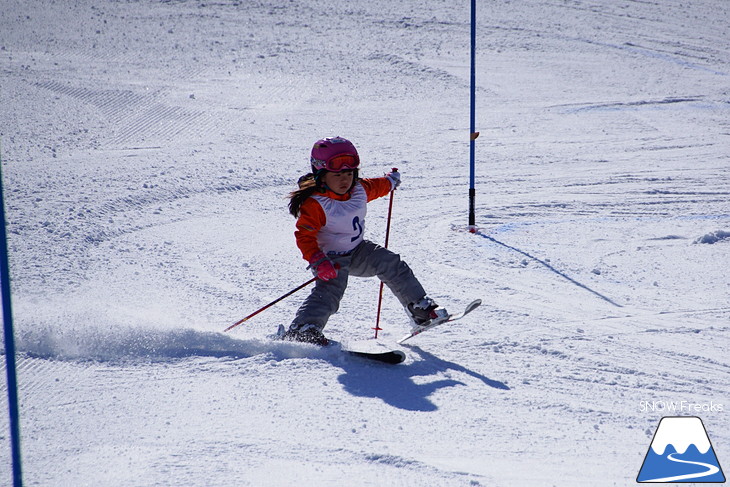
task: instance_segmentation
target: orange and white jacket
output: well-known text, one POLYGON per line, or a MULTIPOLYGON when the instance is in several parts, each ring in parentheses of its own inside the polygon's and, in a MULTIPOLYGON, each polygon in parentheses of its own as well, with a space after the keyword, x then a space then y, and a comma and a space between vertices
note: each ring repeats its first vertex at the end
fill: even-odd
POLYGON ((346 254, 352 251, 363 239, 368 202, 388 194, 393 188, 393 183, 386 177, 381 178, 363 179, 356 182, 352 189, 343 195, 339 195, 329 190, 323 193, 317 193, 304 201, 300 209, 300 214, 297 220, 295 234, 296 242, 305 260, 310 261, 313 255, 320 250, 325 253, 346 254))

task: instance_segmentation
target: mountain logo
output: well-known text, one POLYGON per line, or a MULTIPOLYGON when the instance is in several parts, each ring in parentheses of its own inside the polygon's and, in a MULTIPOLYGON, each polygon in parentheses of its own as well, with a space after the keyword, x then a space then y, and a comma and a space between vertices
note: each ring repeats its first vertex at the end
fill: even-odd
POLYGON ((726 479, 721 468, 703 423, 699 417, 687 416, 680 417, 663 417, 660 421, 648 450, 637 478, 637 483, 660 483, 683 482, 712 483, 724 483, 726 479))

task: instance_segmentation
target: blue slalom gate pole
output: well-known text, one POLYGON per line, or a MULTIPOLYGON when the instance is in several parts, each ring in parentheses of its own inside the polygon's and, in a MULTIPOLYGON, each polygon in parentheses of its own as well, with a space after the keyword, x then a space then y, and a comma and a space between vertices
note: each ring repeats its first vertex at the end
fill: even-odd
POLYGON ((475 104, 476 100, 475 92, 476 88, 475 60, 476 50, 476 0, 471 0, 471 78, 470 101, 470 177, 469 200, 469 231, 473 233, 477 231, 475 220, 475 141, 479 134, 476 130, 475 104))
POLYGON ((19 411, 17 385, 16 354, 12 319, 10 277, 4 200, 2 170, 2 158, 0 158, 0 272, 4 333, 5 355, 7 378, 8 403, 10 418, 10 427, 13 485, 15 487, 22 487, 22 476, 20 446, 19 411))

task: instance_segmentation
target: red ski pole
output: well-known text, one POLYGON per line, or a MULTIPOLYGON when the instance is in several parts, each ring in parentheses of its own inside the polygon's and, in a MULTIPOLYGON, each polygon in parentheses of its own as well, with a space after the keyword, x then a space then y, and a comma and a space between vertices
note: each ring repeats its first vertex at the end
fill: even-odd
POLYGON ((263 307, 244 318, 231 325, 223 331, 226 332, 245 322, 249 319, 272 306, 282 300, 298 291, 312 283, 318 278, 314 277, 306 282, 285 294, 263 307))
MULTIPOLYGON (((395 188, 390 192, 389 201, 389 207, 388 211, 386 232, 384 248, 388 249, 392 213, 393 203, 393 196, 395 188)), ((378 331, 382 330, 379 325, 380 321, 382 302, 384 284, 381 280, 380 284, 376 320, 375 333, 375 339, 379 338, 378 337, 378 331)), ((399 170, 396 168, 392 168, 392 172, 396 172, 399 170)))

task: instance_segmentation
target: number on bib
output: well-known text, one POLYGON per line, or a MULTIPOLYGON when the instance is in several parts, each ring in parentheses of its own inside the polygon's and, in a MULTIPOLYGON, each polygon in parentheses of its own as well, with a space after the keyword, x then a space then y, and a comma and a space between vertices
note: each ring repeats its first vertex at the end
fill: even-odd
POLYGON ((358 216, 357 216, 352 220, 353 230, 357 232, 355 236, 351 238, 351 242, 353 242, 359 239, 363 232, 363 227, 358 216))

